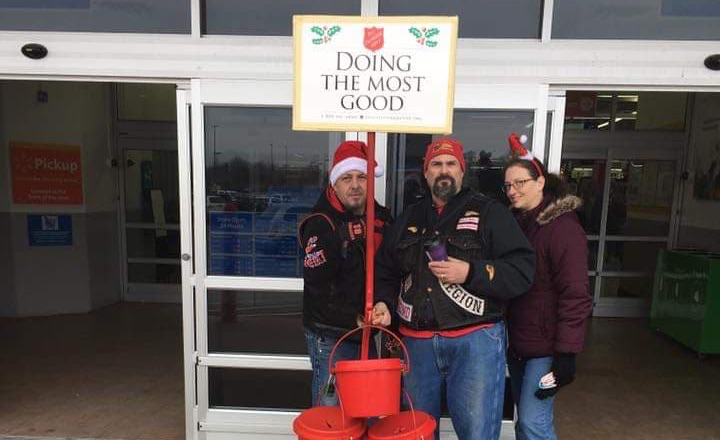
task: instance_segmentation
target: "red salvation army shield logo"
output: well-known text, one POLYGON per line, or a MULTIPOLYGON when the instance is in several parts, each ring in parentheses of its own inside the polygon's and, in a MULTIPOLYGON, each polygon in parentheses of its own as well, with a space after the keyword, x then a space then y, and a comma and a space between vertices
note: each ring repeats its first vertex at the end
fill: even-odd
POLYGON ((382 48, 384 44, 384 28, 370 27, 372 28, 364 28, 364 46, 371 51, 376 51, 382 48))

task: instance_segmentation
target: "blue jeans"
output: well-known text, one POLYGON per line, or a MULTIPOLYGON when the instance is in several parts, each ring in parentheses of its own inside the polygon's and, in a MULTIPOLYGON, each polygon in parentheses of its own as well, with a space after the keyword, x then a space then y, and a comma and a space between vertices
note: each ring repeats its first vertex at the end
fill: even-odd
MULTIPOLYGON (((410 359, 410 372, 404 376, 404 386, 411 398, 415 409, 429 413, 439 422, 441 411, 442 396, 445 392, 449 412, 455 432, 460 440, 494 440, 500 438, 505 382, 506 360, 505 350, 506 344, 505 324, 499 321, 490 328, 483 328, 461 337, 447 338, 437 335, 429 339, 403 337, 410 359)), ((435 433, 435 438, 439 439, 439 428, 435 433)))
MULTIPOLYGON (((312 406, 337 406, 338 403, 336 391, 331 394, 327 395, 327 386, 330 375, 328 362, 333 347, 339 338, 326 335, 312 331, 306 328, 305 333, 306 343, 313 371, 312 380, 312 406)), ((360 358, 360 343, 345 339, 338 347, 334 356, 334 361, 341 360, 354 360, 360 358)), ((371 338, 369 356, 373 356, 375 352, 371 338)), ((361 331, 355 334, 361 335, 361 331)))
POLYGON ((512 394, 517 406, 518 418, 515 426, 516 440, 557 440, 553 424, 553 408, 555 396, 544 399, 538 399, 534 394, 537 389, 540 378, 550 371, 553 359, 552 357, 547 357, 524 359, 518 359, 511 356, 508 362, 511 379, 512 394))

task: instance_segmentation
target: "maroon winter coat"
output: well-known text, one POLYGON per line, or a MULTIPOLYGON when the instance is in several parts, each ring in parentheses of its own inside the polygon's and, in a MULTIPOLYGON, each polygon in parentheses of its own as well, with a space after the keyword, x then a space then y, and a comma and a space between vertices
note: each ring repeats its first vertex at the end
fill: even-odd
POLYGON ((515 212, 516 217, 537 255, 534 282, 529 292, 510 301, 508 312, 508 323, 510 347, 514 355, 528 358, 550 356, 556 353, 579 353, 583 348, 588 318, 592 309, 592 298, 588 290, 587 261, 587 241, 585 233, 574 211, 582 204, 581 200, 574 196, 567 196, 556 200, 544 199, 538 208, 525 213, 515 212))

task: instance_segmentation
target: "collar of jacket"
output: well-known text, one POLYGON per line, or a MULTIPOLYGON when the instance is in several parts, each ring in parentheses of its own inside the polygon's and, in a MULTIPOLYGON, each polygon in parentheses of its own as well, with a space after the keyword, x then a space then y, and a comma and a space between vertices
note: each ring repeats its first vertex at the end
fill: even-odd
MULTIPOLYGON (((445 206, 442 213, 438 214, 431 195, 427 197, 426 205, 424 207, 426 213, 433 216, 437 219, 437 223, 434 227, 438 228, 447 221, 452 220, 455 216, 458 210, 464 209, 466 201, 474 194, 472 189, 463 186, 460 191, 451 198, 445 206)), ((434 222, 430 222, 431 226, 434 222)))
POLYGON ((568 195, 563 197, 552 200, 545 207, 537 216, 536 220, 539 225, 544 225, 566 213, 574 211, 581 207, 583 202, 580 198, 572 195, 568 195))

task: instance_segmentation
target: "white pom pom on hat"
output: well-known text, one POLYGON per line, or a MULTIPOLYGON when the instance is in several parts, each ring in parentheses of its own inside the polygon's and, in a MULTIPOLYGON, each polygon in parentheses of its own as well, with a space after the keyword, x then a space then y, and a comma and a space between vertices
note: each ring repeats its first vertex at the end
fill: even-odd
MULTIPOLYGON (((329 176, 330 184, 334 185, 338 178, 349 171, 367 172, 367 145, 361 141, 344 141, 338 147, 334 154, 332 167, 329 176)), ((373 159, 375 177, 381 177, 384 173, 384 169, 373 159)))

